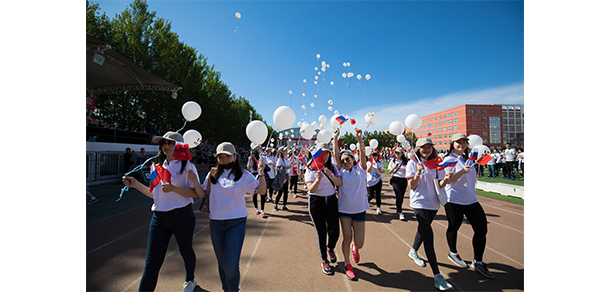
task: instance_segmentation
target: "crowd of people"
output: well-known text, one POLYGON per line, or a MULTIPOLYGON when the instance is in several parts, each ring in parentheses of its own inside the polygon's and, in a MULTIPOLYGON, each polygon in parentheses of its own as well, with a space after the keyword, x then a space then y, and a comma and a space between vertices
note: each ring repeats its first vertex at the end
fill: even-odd
MULTIPOLYGON (((196 197, 208 202, 211 240, 218 264, 218 269, 223 291, 238 291, 240 279, 239 261, 245 236, 247 209, 245 196, 252 196, 255 214, 268 219, 264 203, 271 202, 275 211, 289 211, 287 204, 291 195, 297 197, 298 181, 302 180, 307 195, 309 215, 316 231, 322 270, 324 274, 335 274, 331 264, 337 263, 336 247, 342 232, 343 239, 339 246, 343 259, 343 271, 350 280, 358 279, 351 264, 360 262, 360 249, 364 248, 366 214, 375 198, 376 214, 381 214, 381 187, 383 183, 390 183, 396 197, 396 208, 399 220, 406 220, 402 208, 406 191, 410 193, 409 199, 418 227, 409 256, 419 267, 427 265, 418 255, 419 248, 423 245, 428 262, 434 274, 434 286, 440 290, 454 289, 441 275, 434 247, 434 233, 431 225, 439 209, 444 206, 448 223, 446 238, 450 253, 446 256, 459 267, 469 267, 460 257, 457 248, 457 235, 465 216, 474 232, 472 243, 475 257, 470 266, 486 278, 495 278, 482 259, 486 245, 487 223, 485 212, 476 197, 475 184, 480 173, 478 164, 469 164, 468 138, 463 134, 454 134, 448 152, 438 152, 429 138, 420 138, 413 149, 395 148, 389 155, 386 171, 379 152, 373 151, 367 157, 362 137, 362 130, 356 130, 358 150, 341 149, 338 143, 339 130, 334 133, 333 145, 323 144, 312 149, 270 148, 242 149, 226 141, 220 144, 205 142, 198 146, 193 161, 201 157, 215 157, 214 166, 201 184, 195 167, 192 161, 178 161, 173 158, 174 145, 184 139, 179 133, 171 132, 155 139, 154 143, 159 145, 157 164, 150 170, 162 179, 155 185, 147 186, 130 176, 123 176, 124 185, 133 187, 154 200, 144 272, 140 284, 140 291, 154 291, 167 246, 172 234, 176 237, 185 266, 185 282, 182 291, 192 291, 196 285, 194 273, 196 259, 191 245, 195 221, 192 206, 196 197), (171 185, 163 175, 164 169, 171 173, 171 185), (382 173, 390 174, 391 180, 383 182, 382 173), (161 224, 171 219, 172 224, 161 224), (240 167, 245 161, 246 169, 240 167)), ((491 153, 495 164, 487 164, 491 177, 498 176, 495 166, 502 165, 503 175, 510 178, 517 160, 523 176, 523 151, 517 152, 508 145, 502 154, 496 149, 491 153)))

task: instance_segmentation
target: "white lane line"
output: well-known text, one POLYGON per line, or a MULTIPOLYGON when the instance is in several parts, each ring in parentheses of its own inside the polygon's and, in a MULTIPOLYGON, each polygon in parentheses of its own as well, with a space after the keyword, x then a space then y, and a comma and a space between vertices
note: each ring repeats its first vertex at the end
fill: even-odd
MULTIPOLYGON (((270 221, 270 216, 268 216, 264 227, 257 241, 248 261, 245 267, 243 272, 241 273, 239 286, 241 287, 244 280, 245 279, 252 262, 254 257, 261 242, 263 238, 265 232, 270 221)), ((274 212, 270 213, 273 214, 273 213, 274 212)))
POLYGON ((144 228, 149 226, 149 224, 147 224, 125 235, 111 241, 105 244, 90 251, 85 255, 87 255, 111 244, 128 236, 144 228))
MULTIPOLYGON (((138 278, 135 280, 129 285, 122 290, 122 292, 128 291, 130 288, 141 280, 141 278, 138 278)), ((177 251, 180 249, 177 247, 168 254, 166 256, 164 261, 168 259, 171 256, 177 251)), ((202 231, 209 227, 209 224, 206 224, 203 228, 193 234, 193 237, 198 234, 202 231)))
POLYGON ((479 202, 481 205, 497 209, 513 214, 521 216, 524 216, 524 214, 511 211, 498 207, 488 204, 487 204, 480 202, 479 202))
MULTIPOLYGON (((411 249, 413 247, 409 244, 401 237, 391 229, 385 224, 378 219, 376 215, 374 215, 370 214, 380 223, 400 240, 411 249)), ((458 290, 463 291, 465 291, 453 281, 452 282, 452 286, 458 290)), ((445 279, 450 279, 450 277, 444 273, 442 271, 441 274, 445 279)))
POLYGON ((519 233, 524 234, 524 232, 520 230, 515 229, 511 227, 507 226, 497 222, 489 220, 487 220, 488 222, 493 223, 514 231, 519 233))
MULTIPOLYGON (((492 248, 488 246, 486 246, 486 250, 489 250, 494 252, 517 264, 521 266, 522 267, 524 267, 524 264, 507 256, 492 248)), ((458 232, 458 234, 465 237, 470 240, 472 240, 472 238, 463 234, 460 232, 458 232)), ((437 223, 446 228, 447 228, 447 225, 445 225, 437 221, 433 221, 433 223, 437 223)))

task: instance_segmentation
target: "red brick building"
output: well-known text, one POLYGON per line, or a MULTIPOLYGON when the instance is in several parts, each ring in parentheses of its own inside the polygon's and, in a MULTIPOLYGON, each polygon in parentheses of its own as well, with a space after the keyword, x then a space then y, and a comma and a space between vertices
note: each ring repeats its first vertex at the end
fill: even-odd
POLYGON ((454 133, 477 134, 483 139, 483 143, 491 148, 503 148, 506 143, 520 148, 524 146, 524 128, 523 105, 470 105, 466 104, 422 117, 422 126, 414 132, 418 138, 427 137, 429 132, 437 150, 448 150, 451 138, 454 133))

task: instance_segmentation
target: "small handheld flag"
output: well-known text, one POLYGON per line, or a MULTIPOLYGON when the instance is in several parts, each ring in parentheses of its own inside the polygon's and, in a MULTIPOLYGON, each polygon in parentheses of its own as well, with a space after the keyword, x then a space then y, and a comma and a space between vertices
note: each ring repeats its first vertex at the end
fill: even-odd
POLYGON ((475 149, 470 155, 468 160, 467 165, 472 165, 477 161, 478 155, 478 153, 475 149))
POLYGON ((437 158, 424 161, 423 164, 427 167, 432 170, 436 169, 438 164, 442 163, 442 158, 438 157, 437 158))
POLYGON ((150 191, 148 192, 152 193, 152 191, 162 180, 171 184, 171 173, 165 168, 159 165, 154 165, 154 169, 150 177, 151 184, 150 185, 150 191))
POLYGON ((436 168, 438 170, 442 170, 447 167, 454 167, 457 163, 458 160, 454 158, 450 157, 449 156, 446 160, 441 163, 438 164, 436 168))
POLYGON ((342 115, 339 115, 336 119, 339 123, 341 125, 347 121, 347 118, 342 115))
POLYGON ((313 152, 311 161, 309 167, 318 171, 322 170, 324 166, 324 160, 325 156, 326 156, 324 152, 321 148, 317 148, 317 150, 313 152))
POLYGON ((185 160, 189 161, 192 159, 189 147, 189 145, 183 143, 177 142, 175 146, 173 155, 175 160, 185 160))
POLYGON ((494 158, 488 154, 487 152, 478 162, 481 165, 485 165, 494 158))

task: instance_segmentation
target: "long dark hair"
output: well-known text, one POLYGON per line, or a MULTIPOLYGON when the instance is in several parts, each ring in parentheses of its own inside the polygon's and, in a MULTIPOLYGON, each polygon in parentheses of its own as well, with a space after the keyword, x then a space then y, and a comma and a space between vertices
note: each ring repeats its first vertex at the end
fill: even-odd
MULTIPOLYGON (((162 152, 162 147, 163 146, 159 145, 159 153, 157 159, 157 164, 162 165, 163 163, 167 158, 167 157, 163 151, 162 152)), ((189 161, 183 160, 181 162, 181 168, 179 174, 182 174, 184 171, 188 162, 189 161)))
MULTIPOLYGON (((237 160, 237 155, 234 155, 235 159, 229 175, 233 173, 234 177, 233 181, 236 182, 240 180, 243 174, 243 171, 240 165, 237 160)), ((221 168, 219 163, 217 161, 217 163, 214 168, 213 167, 210 173, 211 184, 215 184, 217 183, 219 178, 222 174, 224 170, 225 169, 221 168)))

